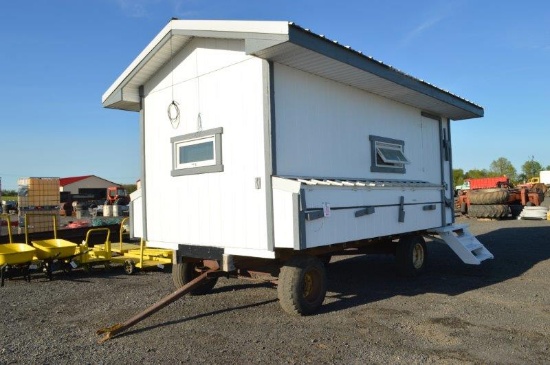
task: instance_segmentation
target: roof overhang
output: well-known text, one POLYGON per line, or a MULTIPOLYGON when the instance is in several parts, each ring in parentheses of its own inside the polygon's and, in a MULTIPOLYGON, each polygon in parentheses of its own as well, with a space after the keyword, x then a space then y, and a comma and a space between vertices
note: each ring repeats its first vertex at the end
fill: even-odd
POLYGON ((288 22, 260 21, 200 21, 172 20, 149 44, 104 94, 102 99, 104 107, 135 111, 139 111, 140 107, 139 87, 143 85, 179 51, 185 47, 193 38, 244 39, 246 53, 361 89, 416 108, 428 113, 456 120, 483 117, 484 111, 482 107, 419 79, 413 77, 363 54, 288 22))

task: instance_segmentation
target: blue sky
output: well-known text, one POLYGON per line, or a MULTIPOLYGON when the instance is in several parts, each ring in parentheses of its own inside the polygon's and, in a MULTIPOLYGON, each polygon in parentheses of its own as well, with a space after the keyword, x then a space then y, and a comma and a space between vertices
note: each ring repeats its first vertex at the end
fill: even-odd
POLYGON ((27 0, 23 1, 1 1, 0 8, 0 173, 3 189, 16 189, 18 177, 37 176, 65 177, 92 174, 119 183, 134 183, 139 178, 138 113, 102 109, 101 96, 120 74, 171 18, 196 19, 289 20, 351 47, 418 78, 479 104, 485 108, 485 118, 453 122, 453 167, 467 170, 489 168, 491 162, 500 157, 507 157, 520 173, 522 164, 532 156, 544 166, 550 164, 550 2, 544 0, 515 2, 471 0, 419 1, 398 0, 368 1, 281 0, 277 1, 240 0, 27 0))

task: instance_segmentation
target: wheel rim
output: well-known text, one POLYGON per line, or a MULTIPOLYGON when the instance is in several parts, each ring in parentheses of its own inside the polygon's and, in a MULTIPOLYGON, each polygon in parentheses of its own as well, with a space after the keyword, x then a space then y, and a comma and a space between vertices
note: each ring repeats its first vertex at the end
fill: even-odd
POLYGON ((318 297, 321 291, 321 277, 320 273, 316 270, 311 270, 304 274, 303 289, 302 293, 305 300, 309 302, 314 302, 318 297))
POLYGON ((425 257, 424 249, 422 245, 418 243, 414 245, 414 246, 412 254, 412 262, 415 269, 419 269, 423 266, 425 257))

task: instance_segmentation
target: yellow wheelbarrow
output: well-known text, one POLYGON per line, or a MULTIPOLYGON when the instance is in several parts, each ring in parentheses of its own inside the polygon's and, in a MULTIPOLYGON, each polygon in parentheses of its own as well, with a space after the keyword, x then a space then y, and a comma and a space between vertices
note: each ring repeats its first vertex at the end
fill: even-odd
MULTIPOLYGON (((53 231, 54 239, 34 240, 31 241, 32 246, 36 249, 36 258, 43 261, 45 266, 47 275, 50 280, 52 279, 52 266, 55 261, 59 261, 63 262, 68 259, 73 258, 76 252, 77 244, 66 240, 57 238, 57 216, 52 213, 53 223, 53 231)), ((36 214, 29 213, 25 215, 25 239, 28 243, 28 220, 34 216, 39 216, 36 214)))
POLYGON ((7 225, 9 240, 9 244, 0 244, 0 278, 1 282, 0 286, 4 286, 4 273, 10 274, 9 270, 13 268, 18 269, 22 272, 24 279, 28 282, 30 282, 30 278, 29 267, 35 255, 36 249, 25 243, 13 243, 10 218, 8 214, 0 214, 0 220, 7 220, 7 225))

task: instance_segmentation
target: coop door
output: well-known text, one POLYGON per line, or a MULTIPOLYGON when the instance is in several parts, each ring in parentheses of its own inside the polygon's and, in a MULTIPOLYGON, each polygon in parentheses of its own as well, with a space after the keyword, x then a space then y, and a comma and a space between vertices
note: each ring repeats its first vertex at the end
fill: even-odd
POLYGON ((426 180, 442 186, 440 197, 441 211, 441 225, 446 225, 453 222, 454 218, 452 183, 451 149, 449 123, 448 120, 426 113, 422 113, 422 122, 421 126, 422 134, 422 170, 426 180))
POLYGON ((441 149, 441 155, 442 177, 444 189, 442 196, 444 204, 443 215, 443 224, 449 224, 454 222, 454 206, 453 185, 452 162, 451 137, 450 122, 448 119, 443 119, 440 123, 441 149))

